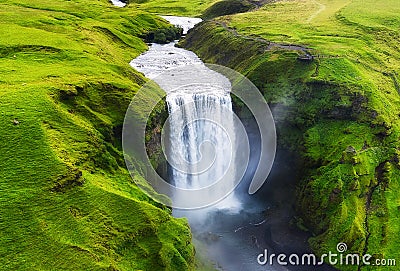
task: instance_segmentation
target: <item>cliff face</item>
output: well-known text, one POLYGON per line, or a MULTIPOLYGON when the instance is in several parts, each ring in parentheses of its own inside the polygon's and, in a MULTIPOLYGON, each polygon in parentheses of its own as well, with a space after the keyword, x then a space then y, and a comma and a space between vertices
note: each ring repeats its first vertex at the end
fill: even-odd
MULTIPOLYGON (((377 257, 398 257, 396 240, 399 230, 397 224, 399 220, 399 198, 396 191, 400 183, 399 177, 400 169, 398 153, 398 137, 400 130, 397 116, 399 100, 395 85, 397 73, 378 72, 358 59, 337 56, 333 53, 328 56, 316 56, 318 52, 311 52, 305 47, 286 43, 278 44, 271 43, 257 36, 242 34, 228 25, 235 20, 235 16, 204 22, 191 31, 180 45, 195 52, 206 62, 228 66, 244 74, 259 88, 270 105, 276 121, 279 147, 291 149, 301 154, 303 176, 298 181, 298 211, 313 236, 309 241, 313 250, 320 254, 336 250, 336 243, 346 242, 351 253, 368 253, 377 257), (374 76, 380 80, 370 80, 374 76)), ((340 270, 357 270, 359 267, 339 266, 340 270)), ((242 15, 252 19, 252 13, 242 15)), ((392 56, 392 61, 398 61, 397 56, 392 56)), ((374 38, 379 39, 378 35, 373 33, 374 38)), ((361 270, 371 270, 363 266, 361 270)))
MULTIPOLYGON (((145 78, 129 66, 128 62, 148 48, 141 38, 151 31, 169 26, 164 21, 155 16, 139 12, 129 8, 118 9, 106 1, 21 1, 1 2, 0 55, 0 125, 0 270, 193 270, 194 251, 189 226, 185 220, 173 218, 169 209, 159 205, 145 195, 132 180, 126 168, 121 145, 121 129, 126 109, 145 78)), ((142 176, 136 174, 137 181, 144 181, 142 176)))

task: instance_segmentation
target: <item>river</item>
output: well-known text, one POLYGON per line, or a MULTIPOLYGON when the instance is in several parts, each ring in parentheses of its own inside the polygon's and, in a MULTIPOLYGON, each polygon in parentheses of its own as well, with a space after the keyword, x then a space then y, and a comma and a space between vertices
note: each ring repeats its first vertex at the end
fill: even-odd
MULTIPOLYGON (((232 271, 299 270, 310 270, 310 267, 270 265, 259 265, 256 257, 266 249, 271 253, 310 253, 307 243, 309 233, 301 231, 295 226, 294 197, 296 175, 292 172, 292 166, 287 162, 291 153, 279 152, 268 182, 254 195, 248 195, 247 189, 260 155, 260 137, 255 122, 250 119, 243 120, 250 143, 250 161, 245 175, 240 184, 231 195, 215 205, 198 210, 173 210, 174 217, 187 217, 193 233, 196 250, 200 257, 213 263, 215 269, 232 271)), ((197 55, 190 51, 175 46, 176 42, 163 45, 151 44, 149 50, 130 62, 131 66, 159 84, 167 93, 167 102, 172 121, 170 125, 181 126, 183 122, 189 120, 193 125, 183 132, 177 127, 169 129, 170 151, 173 163, 178 161, 181 155, 191 166, 193 161, 204 159, 204 154, 209 152, 203 150, 202 155, 197 154, 199 144, 208 139, 214 148, 213 155, 208 159, 213 159, 213 168, 198 178, 184 172, 193 170, 185 167, 185 171, 170 169, 170 182, 187 189, 210 185, 207 181, 215 178, 226 165, 226 155, 225 143, 228 139, 212 125, 195 119, 209 118, 211 114, 214 118, 223 119, 224 125, 229 125, 232 120, 226 117, 226 112, 233 111, 226 78, 204 65, 197 55), (205 90, 193 86, 173 89, 175 82, 187 81, 192 82, 211 83, 212 87, 205 90), (197 65, 196 71, 183 71, 170 74, 174 79, 169 78, 167 83, 161 75, 166 71, 180 67, 193 67, 189 65, 197 65), (194 107, 179 111, 179 106, 188 102, 192 103, 194 107)), ((183 27, 184 33, 202 20, 197 18, 167 16, 163 17, 173 24, 183 27)), ((313 270, 331 270, 330 266, 312 267, 313 270)), ((234 138, 232 144, 238 144, 234 138)))

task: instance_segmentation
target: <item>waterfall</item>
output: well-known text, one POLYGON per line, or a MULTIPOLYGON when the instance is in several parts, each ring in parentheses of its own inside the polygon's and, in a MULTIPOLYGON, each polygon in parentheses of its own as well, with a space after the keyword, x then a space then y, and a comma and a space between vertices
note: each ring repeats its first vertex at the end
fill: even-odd
MULTIPOLYGON (((235 163, 235 153, 234 153, 236 141, 234 135, 227 131, 234 131, 234 122, 232 116, 232 106, 230 94, 226 91, 222 91, 217 87, 201 88, 202 92, 198 92, 198 87, 193 87, 192 89, 188 88, 184 90, 173 92, 168 94, 166 99, 169 112, 169 129, 167 155, 170 163, 170 178, 176 187, 187 189, 200 189, 211 185, 223 178, 229 178, 233 181, 226 184, 234 188, 235 171, 229 168, 231 163, 235 163)), ((232 209, 238 207, 238 202, 234 196, 230 196, 217 206, 220 208, 227 208, 232 209)))
MULTIPOLYGON (((268 222, 263 211, 269 205, 250 194, 258 190, 268 175, 271 164, 275 155, 275 128, 271 113, 263 97, 252 83, 242 76, 231 70, 217 65, 204 64, 195 53, 175 46, 176 42, 164 45, 151 44, 148 51, 131 61, 130 65, 150 79, 136 94, 126 115, 123 132, 123 142, 127 165, 136 177, 142 168, 147 180, 144 184, 140 178, 135 182, 155 200, 172 207, 172 216, 188 218, 198 254, 213 261, 224 270, 265 270, 252 258, 260 253, 253 240, 262 241, 276 221, 268 222), (158 141, 160 130, 163 153, 168 162, 169 178, 161 177, 152 166, 144 143, 148 135, 145 131, 149 116, 159 109, 160 102, 165 98, 169 116, 164 126, 151 135, 158 141), (248 122, 244 123, 232 112, 231 93, 250 109, 248 122), (137 157, 138 152, 141 156, 137 167, 130 157, 137 157)), ((174 24, 182 26, 187 31, 200 19, 173 17, 163 17, 174 24)), ((280 268, 271 267, 272 271, 280 268)))
MULTIPOLYGON (((228 192, 233 190, 241 176, 235 176, 236 140, 231 98, 230 96, 231 84, 229 80, 221 74, 208 68, 194 53, 174 46, 177 43, 173 42, 165 45, 152 44, 147 52, 132 60, 130 65, 158 84, 167 94, 166 98, 169 114, 167 129, 163 129, 164 137, 164 153, 169 163, 169 169, 170 183, 179 188, 189 190, 200 190, 208 187, 210 191, 205 191, 197 196, 210 198, 211 202, 222 200, 216 206, 220 208, 238 209, 239 202, 232 193, 227 197, 228 192)), ((185 32, 202 19, 170 17, 164 17, 176 25, 183 26, 185 32)), ((204 200, 193 198, 180 198, 180 201, 204 202, 204 200)))

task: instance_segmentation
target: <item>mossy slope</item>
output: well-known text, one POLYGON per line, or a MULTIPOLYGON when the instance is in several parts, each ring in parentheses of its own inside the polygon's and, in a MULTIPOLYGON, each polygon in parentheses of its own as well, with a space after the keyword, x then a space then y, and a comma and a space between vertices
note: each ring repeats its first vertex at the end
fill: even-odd
MULTIPOLYGON (((280 147, 290 148, 303 154, 304 178, 299 184, 299 210, 314 237, 309 240, 312 247, 319 254, 336 251, 336 243, 346 242, 351 253, 370 253, 376 258, 399 258, 399 245, 397 239, 399 233, 400 199, 398 192, 400 167, 398 154, 400 125, 399 118, 400 101, 398 84, 400 68, 400 57, 398 44, 400 19, 395 14, 400 8, 396 1, 383 1, 378 3, 373 1, 296 1, 275 2, 253 12, 223 17, 202 24, 189 33, 182 45, 193 50, 206 61, 229 66, 248 76, 260 89, 271 105, 278 127, 280 147), (306 50, 316 58, 312 61, 299 59, 306 50), (289 50, 284 46, 296 44, 289 50)), ((338 266, 339 270, 358 270, 358 267, 338 266)), ((380 270, 375 266, 371 267, 363 266, 360 270, 380 270)))
POLYGON ((256 5, 249 2, 245 0, 223 0, 215 3, 211 6, 206 9, 201 16, 204 19, 210 19, 221 16, 233 14, 246 12, 253 8, 255 8, 256 5))
POLYGON ((208 7, 221 0, 194 0, 190 1, 170 0, 167 1, 163 0, 128 0, 130 7, 138 9, 144 11, 162 15, 188 16, 195 17, 199 17, 208 7))
POLYGON ((154 16, 130 9, 116 9, 106 1, 30 1, 19 0, 0 3, 0 58, 0 169, 0 270, 187 270, 193 267, 193 250, 190 231, 186 221, 172 218, 169 210, 156 204, 141 192, 133 182, 125 168, 119 139, 125 110, 136 91, 146 79, 127 64, 148 47, 140 38, 148 32, 167 25, 164 21, 154 16))

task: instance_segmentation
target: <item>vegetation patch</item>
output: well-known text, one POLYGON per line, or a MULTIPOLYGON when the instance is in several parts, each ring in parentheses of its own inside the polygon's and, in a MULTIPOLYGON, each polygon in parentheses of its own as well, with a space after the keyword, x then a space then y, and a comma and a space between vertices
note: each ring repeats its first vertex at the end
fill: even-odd
POLYGON ((218 2, 217 2, 205 10, 201 17, 204 19, 211 19, 220 16, 246 12, 255 7, 257 6, 245 0, 223 0, 218 2))
MULTIPOLYGON (((2 128, 0 132, 0 270, 191 270, 194 266, 194 253, 189 226, 185 220, 172 218, 170 210, 149 198, 139 189, 126 169, 121 146, 121 129, 126 109, 136 92, 147 79, 128 65, 130 61, 148 48, 142 37, 151 32, 170 27, 162 18, 130 8, 120 9, 112 6, 108 1, 34 1, 15 0, 0 4, 1 11, 0 44, 0 124, 2 128)), ((142 182, 146 181, 138 174, 133 177, 142 182)))
POLYGON ((172 42, 172 41, 180 39, 183 30, 179 27, 171 26, 172 27, 158 29, 154 31, 152 31, 146 34, 144 38, 148 43, 153 43, 166 44, 172 42))
POLYGON ((183 1, 169 0, 171 1, 159 0, 130 0, 129 3, 130 7, 144 11, 162 15, 188 16, 195 17, 200 17, 204 10, 220 0, 203 0, 183 1))
MULTIPOLYGON (((189 33, 182 46, 192 49, 205 61, 229 66, 244 74, 257 85, 270 105, 277 125, 279 146, 302 153, 302 165, 303 177, 298 186, 298 210, 306 227, 311 230, 313 236, 309 241, 315 252, 321 254, 336 250, 338 242, 346 242, 351 253, 368 253, 377 258, 399 258, 399 247, 395 240, 400 230, 397 224, 400 218, 397 206, 400 199, 395 191, 399 185, 398 140, 400 130, 398 110, 400 101, 396 85, 400 64, 399 46, 395 41, 398 37, 398 18, 392 13, 399 6, 393 1, 378 4, 371 1, 294 1, 270 3, 255 11, 221 17, 201 24, 189 33), (300 61, 298 47, 307 48, 314 57, 309 61, 300 61), (280 45, 272 47, 264 46, 271 43, 280 45)), ((384 267, 353 266, 337 266, 341 270, 384 270, 384 267)))

